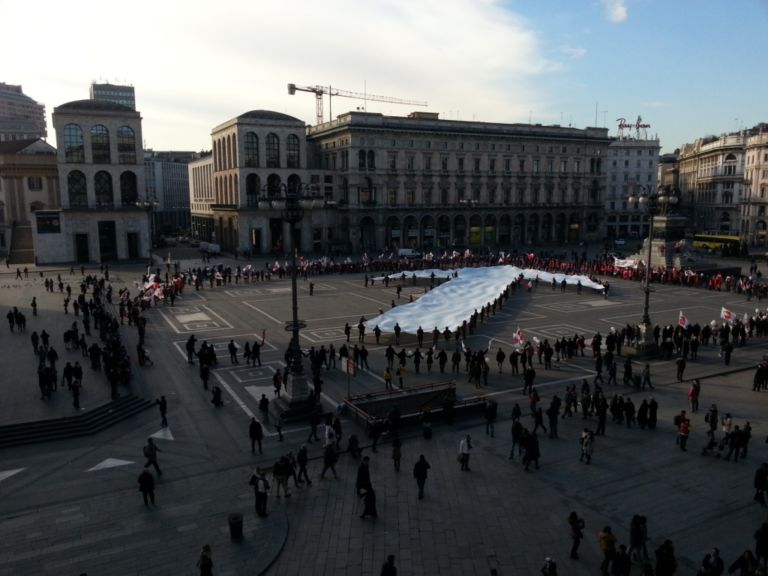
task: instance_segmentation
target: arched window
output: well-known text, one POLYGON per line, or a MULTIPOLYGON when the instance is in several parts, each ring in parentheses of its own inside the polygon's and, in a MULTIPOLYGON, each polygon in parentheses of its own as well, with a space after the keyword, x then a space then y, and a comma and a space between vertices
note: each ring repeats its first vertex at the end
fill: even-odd
POLYGON ((118 150, 118 162, 121 164, 136 164, 136 144, 134 130, 127 126, 122 126, 117 130, 118 150))
POLYGON ((266 168, 280 168, 280 160, 279 139, 277 135, 273 133, 269 133, 266 138, 266 168))
POLYGON ((88 203, 86 178, 84 173, 78 170, 74 170, 69 173, 67 177, 67 184, 70 207, 87 207, 88 203))
POLYGON ((246 178, 246 201, 248 206, 257 206, 258 197, 260 192, 260 185, 259 176, 255 174, 249 174, 246 178))
POLYGON ((130 206, 135 205, 138 200, 137 181, 136 175, 131 171, 126 171, 121 174, 120 179, 121 202, 123 206, 130 206))
POLYGON ((375 154, 373 150, 369 150, 367 153, 368 161, 368 170, 375 170, 375 154))
POLYGON ((245 136, 244 152, 245 156, 245 167, 258 167, 259 165, 258 136, 253 132, 248 132, 245 136))
POLYGON ((358 154, 358 169, 361 170, 365 170, 366 166, 366 153, 364 150, 360 150, 358 154))
POLYGON ((96 125, 92 127, 90 132, 91 136, 92 162, 96 164, 109 164, 111 161, 110 151, 109 132, 105 126, 101 125, 96 125))
POLYGON ((95 174, 94 181, 95 198, 97 207, 113 206, 114 201, 112 179, 111 174, 105 171, 100 171, 95 174))
POLYGON ((75 124, 67 124, 64 128, 64 138, 65 162, 76 163, 85 163, 84 152, 83 133, 79 125, 75 124))
POLYGON ((300 168, 300 142, 298 137, 294 135, 289 135, 287 138, 287 168, 300 168))

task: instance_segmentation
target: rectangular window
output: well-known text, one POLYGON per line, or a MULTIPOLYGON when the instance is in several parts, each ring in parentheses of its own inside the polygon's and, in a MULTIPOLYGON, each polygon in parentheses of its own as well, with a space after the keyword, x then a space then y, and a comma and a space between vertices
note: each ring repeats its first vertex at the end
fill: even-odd
POLYGON ((407 170, 410 171, 414 171, 415 167, 415 158, 413 154, 409 154, 407 157, 407 170))
POLYGON ((489 160, 489 169, 491 173, 495 173, 496 169, 496 159, 493 158, 489 160))
POLYGON ((519 162, 519 172, 525 172, 525 161, 524 159, 520 159, 519 162))
POLYGON ((448 171, 448 157, 446 156, 441 156, 441 169, 444 173, 448 171))
POLYGON ((28 177, 28 189, 31 191, 37 191, 42 190, 42 178, 37 176, 28 177))
POLYGON ((581 161, 579 160, 575 160, 574 167, 574 172, 577 173, 581 173, 581 161))
POLYGON ((395 206, 397 203, 397 190, 395 189, 389 189, 388 192, 388 204, 391 206, 395 206))
POLYGON ((460 158, 462 157, 458 158, 458 171, 461 173, 465 172, 464 171, 464 158, 460 158))
POLYGON ((533 162, 533 173, 537 174, 538 172, 539 174, 539 160, 537 159, 536 158, 533 162))
POLYGON ((412 188, 410 188, 406 190, 406 202, 408 206, 413 206, 415 202, 415 190, 412 188))
POLYGON ((505 158, 504 161, 504 171, 507 172, 511 172, 511 161, 509 158, 505 158))
POLYGON ((431 155, 427 155, 424 160, 425 160, 425 170, 430 171, 432 170, 432 157, 431 155))
POLYGON ((397 153, 389 153, 388 158, 388 162, 389 170, 394 171, 398 170, 397 169, 397 153))
POLYGON ((480 158, 474 158, 474 163, 473 170, 475 173, 479 173, 480 171, 480 158))
POLYGON ((424 202, 427 206, 432 204, 432 188, 428 188, 423 191, 424 202))

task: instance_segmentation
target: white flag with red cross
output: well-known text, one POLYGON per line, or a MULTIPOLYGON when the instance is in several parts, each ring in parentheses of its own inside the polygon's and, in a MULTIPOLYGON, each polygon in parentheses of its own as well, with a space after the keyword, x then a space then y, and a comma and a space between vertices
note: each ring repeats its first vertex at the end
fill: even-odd
POLYGON ((721 311, 721 319, 727 322, 732 322, 734 318, 734 313, 730 310, 722 306, 721 311))
POLYGON ((516 347, 517 346, 521 346, 523 345, 525 340, 524 335, 520 328, 518 327, 517 331, 516 331, 514 336, 512 339, 512 345, 516 347))
POLYGON ((679 313, 678 325, 683 328, 687 327, 689 323, 687 318, 684 314, 682 310, 679 313))

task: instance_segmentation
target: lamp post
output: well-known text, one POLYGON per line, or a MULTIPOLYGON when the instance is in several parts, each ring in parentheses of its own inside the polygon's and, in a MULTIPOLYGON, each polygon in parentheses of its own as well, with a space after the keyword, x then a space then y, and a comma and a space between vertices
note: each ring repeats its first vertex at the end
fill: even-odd
POLYGON ((296 239, 301 230, 295 226, 303 220, 305 213, 305 209, 312 207, 313 201, 308 195, 310 187, 304 184, 274 185, 267 184, 263 190, 265 195, 263 201, 268 199, 271 208, 280 209, 283 220, 289 224, 291 255, 291 275, 292 319, 286 323, 285 330, 291 332, 291 339, 289 344, 287 357, 291 380, 289 389, 286 382, 286 389, 291 403, 301 402, 306 399, 307 392, 306 381, 303 376, 303 356, 301 351, 299 338, 300 330, 306 326, 305 322, 298 318, 298 301, 297 278, 298 274, 297 259, 298 249, 296 239))
POLYGON ((147 210, 149 223, 149 245, 150 259, 154 245, 155 235, 154 210, 159 204, 156 197, 152 196, 137 201, 136 206, 147 210))
POLYGON ((650 304, 650 281, 654 225, 655 216, 666 215, 679 201, 679 195, 678 191, 669 187, 659 187, 656 193, 643 186, 638 186, 640 193, 633 193, 628 199, 629 204, 644 206, 649 216, 649 228, 644 287, 644 305, 642 321, 644 336, 652 324, 649 312, 650 304))

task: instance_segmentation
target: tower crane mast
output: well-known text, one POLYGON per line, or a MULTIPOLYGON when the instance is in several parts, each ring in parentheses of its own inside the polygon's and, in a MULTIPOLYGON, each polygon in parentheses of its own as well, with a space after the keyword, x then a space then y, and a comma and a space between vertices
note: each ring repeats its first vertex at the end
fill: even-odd
POLYGON ((422 101, 412 100, 351 91, 317 85, 311 86, 301 86, 291 83, 287 85, 289 95, 294 95, 298 91, 314 93, 316 100, 316 121, 318 125, 324 122, 324 115, 323 96, 327 94, 329 98, 329 115, 332 116, 332 97, 334 96, 358 99, 365 101, 369 101, 384 102, 394 104, 420 106, 427 106, 428 102, 422 101))

